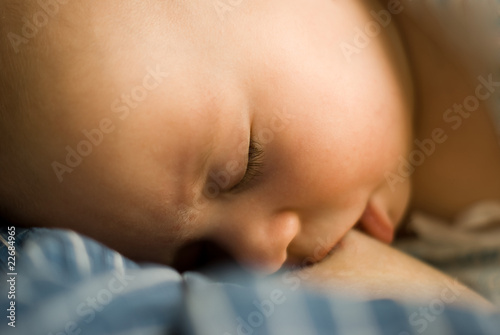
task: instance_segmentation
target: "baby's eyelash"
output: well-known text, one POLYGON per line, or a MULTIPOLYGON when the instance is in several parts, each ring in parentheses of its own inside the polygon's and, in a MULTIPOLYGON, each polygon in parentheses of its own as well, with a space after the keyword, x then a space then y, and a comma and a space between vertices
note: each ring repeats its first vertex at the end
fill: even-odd
POLYGON ((248 161, 245 173, 243 177, 236 185, 231 188, 231 192, 242 191, 249 183, 262 174, 263 160, 264 152, 261 145, 256 141, 251 139, 250 141, 248 155, 248 161))

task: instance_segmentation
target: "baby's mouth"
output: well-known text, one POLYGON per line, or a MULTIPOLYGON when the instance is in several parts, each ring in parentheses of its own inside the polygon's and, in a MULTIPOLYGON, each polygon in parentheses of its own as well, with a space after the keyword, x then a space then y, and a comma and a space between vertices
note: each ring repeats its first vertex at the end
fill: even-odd
MULTIPOLYGON (((321 262, 328 258, 343 246, 343 241, 348 231, 355 229, 365 233, 384 243, 390 244, 393 241, 395 233, 395 227, 389 218, 381 208, 377 206, 371 201, 369 201, 360 217, 356 222, 338 241, 315 257, 313 262, 309 262, 306 266, 311 266, 321 262)), ((291 261, 288 265, 292 264, 291 261)))

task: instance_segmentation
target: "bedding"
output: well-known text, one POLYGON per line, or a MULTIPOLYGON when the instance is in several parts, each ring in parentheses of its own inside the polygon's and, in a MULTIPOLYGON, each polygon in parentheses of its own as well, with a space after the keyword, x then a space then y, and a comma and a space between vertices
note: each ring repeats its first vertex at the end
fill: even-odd
POLYGON ((438 268, 442 271, 464 283, 482 295, 500 308, 500 202, 481 202, 465 210, 452 222, 445 221, 424 213, 416 212, 411 215, 408 227, 416 236, 412 238, 400 240, 395 243, 396 247, 438 268))

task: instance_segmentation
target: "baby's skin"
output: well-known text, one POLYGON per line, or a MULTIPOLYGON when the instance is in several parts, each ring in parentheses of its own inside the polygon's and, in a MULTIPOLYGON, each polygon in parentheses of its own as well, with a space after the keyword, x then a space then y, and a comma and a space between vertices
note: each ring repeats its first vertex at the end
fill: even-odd
MULTIPOLYGON (((12 145, 0 151, 2 158, 12 162, 9 170, 0 177, 3 214, 22 225, 72 229, 94 238, 133 259, 190 268, 199 264, 206 241, 217 245, 242 265, 267 273, 306 262, 319 279, 326 273, 333 282, 349 277, 334 274, 357 273, 355 282, 380 297, 396 297, 391 283, 400 279, 417 290, 427 287, 436 293, 443 275, 385 245, 391 241, 409 206, 451 217, 456 204, 466 205, 480 197, 499 198, 497 172, 500 162, 484 105, 453 138, 445 132, 434 132, 436 119, 431 117, 468 90, 468 84, 459 85, 447 95, 419 97, 443 54, 403 14, 404 3, 394 4, 388 9, 376 0, 171 1, 145 1, 77 0, 58 4, 47 23, 31 38, 25 38, 22 16, 30 18, 42 9, 34 4, 2 30, 10 32, 7 58, 23 59, 35 71, 20 84, 33 97, 20 116, 5 116, 12 126, 4 130, 12 145), (445 160, 453 167, 457 149, 468 136, 475 139, 465 154, 490 143, 484 174, 470 168, 486 186, 477 186, 473 197, 435 197, 422 192, 441 190, 434 168, 445 160), (352 41, 357 27, 363 27, 383 10, 394 15, 392 22, 370 38, 369 44, 353 54, 345 50, 345 43, 352 41), (401 176, 401 161, 415 149, 415 141, 430 138, 442 147, 413 175, 401 176), (358 242, 369 257, 379 255, 391 260, 390 271, 379 271, 374 262, 367 266, 350 260, 358 242), (409 50, 427 46, 436 57, 425 57, 409 50), (418 181, 413 188, 414 201, 410 202, 412 177, 418 181), (410 267, 419 277, 407 275, 410 267), (363 265, 363 272, 357 272, 355 265, 363 265)), ((464 73, 450 66, 438 75, 445 83, 453 82, 464 73)), ((477 299, 471 292, 460 296, 477 299)))

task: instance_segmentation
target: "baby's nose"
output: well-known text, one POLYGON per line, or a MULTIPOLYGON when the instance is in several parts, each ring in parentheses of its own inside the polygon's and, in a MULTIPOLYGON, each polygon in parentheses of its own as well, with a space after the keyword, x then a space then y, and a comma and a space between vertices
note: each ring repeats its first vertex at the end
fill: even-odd
POLYGON ((300 230, 300 218, 294 211, 286 211, 271 215, 267 218, 260 218, 256 219, 248 218, 243 218, 239 223, 231 222, 222 226, 215 239, 228 250, 229 253, 242 265, 251 269, 266 273, 272 273, 280 269, 287 259, 287 248, 292 241, 298 234, 300 230))

